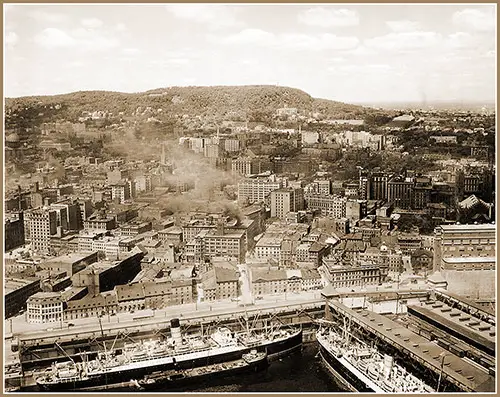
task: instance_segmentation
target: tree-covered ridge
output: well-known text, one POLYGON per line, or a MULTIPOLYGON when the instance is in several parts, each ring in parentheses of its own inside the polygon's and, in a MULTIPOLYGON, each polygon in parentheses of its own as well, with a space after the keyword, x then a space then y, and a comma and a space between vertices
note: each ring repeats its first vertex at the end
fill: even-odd
POLYGON ((305 92, 294 88, 275 86, 256 86, 176 87, 162 88, 139 93, 125 93, 105 91, 83 91, 60 95, 6 98, 6 112, 8 116, 13 115, 18 116, 29 111, 31 117, 43 117, 45 121, 53 121, 52 118, 60 119, 75 120, 85 111, 104 111, 116 116, 121 113, 131 116, 137 109, 150 107, 155 110, 161 109, 162 117, 171 117, 175 115, 206 116, 204 117, 247 119, 251 121, 264 121, 271 117, 280 107, 296 108, 300 115, 309 115, 314 112, 320 112, 323 117, 340 117, 361 116, 370 109, 323 99, 315 99, 305 92))

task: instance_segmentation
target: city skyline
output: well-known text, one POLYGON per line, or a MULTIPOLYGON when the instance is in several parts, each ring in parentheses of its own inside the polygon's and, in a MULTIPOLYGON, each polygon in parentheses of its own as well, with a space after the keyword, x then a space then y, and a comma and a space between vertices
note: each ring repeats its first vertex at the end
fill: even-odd
POLYGON ((257 5, 217 4, 73 5, 4 5, 5 96, 49 95, 89 90, 137 92, 168 86, 190 86, 275 84, 298 88, 316 97, 355 103, 456 101, 461 102, 495 102, 496 73, 496 4, 406 5, 313 4, 257 5))

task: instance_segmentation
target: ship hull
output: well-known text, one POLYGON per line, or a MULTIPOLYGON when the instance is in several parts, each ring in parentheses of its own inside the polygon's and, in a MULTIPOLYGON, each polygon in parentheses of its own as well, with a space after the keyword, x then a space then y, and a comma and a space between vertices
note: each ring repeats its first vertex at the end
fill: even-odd
MULTIPOLYGON (((301 349, 302 345, 302 330, 298 330, 287 338, 281 340, 271 341, 250 346, 246 346, 242 345, 232 350, 210 355, 194 357, 190 359, 163 362, 155 364, 144 363, 139 365, 121 369, 120 368, 114 369, 104 374, 100 374, 91 380, 91 386, 95 386, 98 384, 116 384, 140 378, 157 371, 178 370, 187 369, 238 360, 241 359, 242 355, 249 352, 253 349, 266 351, 268 362, 290 354, 294 351, 301 349)), ((89 387, 89 380, 87 380, 64 383, 38 384, 41 389, 47 391, 65 391, 76 390, 89 387)))
POLYGON ((321 340, 317 339, 319 347, 319 354, 325 366, 341 385, 349 391, 367 393, 379 392, 378 388, 371 385, 369 380, 365 379, 364 375, 359 374, 350 364, 346 363, 344 359, 341 356, 337 357, 334 353, 324 346, 321 340))
POLYGON ((43 391, 62 391, 83 389, 88 388, 100 383, 104 383, 104 377, 100 375, 87 379, 64 382, 60 382, 48 383, 37 382, 38 387, 43 391))
MULTIPOLYGON (((214 381, 228 377, 251 372, 257 372, 265 369, 268 365, 268 361, 266 355, 260 360, 248 363, 244 366, 211 372, 203 373, 198 373, 194 375, 189 375, 189 371, 186 371, 184 377, 169 377, 159 378, 155 383, 149 384, 143 382, 139 382, 142 389, 149 391, 174 389, 180 387, 193 386, 193 385, 207 380, 214 381)), ((182 374, 182 372, 178 372, 178 374, 182 374)))
POLYGON ((342 361, 320 344, 319 345, 320 348, 319 353, 323 363, 329 371, 343 387, 352 392, 374 392, 373 388, 369 386, 348 368, 342 361))

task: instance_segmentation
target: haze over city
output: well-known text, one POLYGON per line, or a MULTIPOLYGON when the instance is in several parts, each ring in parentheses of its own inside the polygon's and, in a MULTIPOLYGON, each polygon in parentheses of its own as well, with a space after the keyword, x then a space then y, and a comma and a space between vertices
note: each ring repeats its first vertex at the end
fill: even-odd
POLYGON ((428 103, 433 101, 492 102, 495 98, 495 70, 496 4, 417 5, 358 5, 354 4, 312 5, 157 4, 151 5, 10 5, 4 5, 5 31, 5 96, 48 95, 84 90, 108 90, 124 92, 135 92, 167 86, 268 84, 299 88, 313 96, 353 103, 408 102, 428 103))

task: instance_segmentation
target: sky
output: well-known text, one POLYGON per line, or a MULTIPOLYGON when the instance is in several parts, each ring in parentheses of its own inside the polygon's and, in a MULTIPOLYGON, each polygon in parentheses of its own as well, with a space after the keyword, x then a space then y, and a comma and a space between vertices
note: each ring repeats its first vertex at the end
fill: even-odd
POLYGON ((4 96, 9 97, 55 94, 86 90, 106 90, 126 92, 140 92, 152 89, 173 86, 242 85, 267 84, 294 87, 305 91, 314 97, 353 103, 411 102, 428 103, 433 101, 490 102, 495 101, 496 79, 496 4, 416 4, 412 5, 310 4, 72 4, 20 5, 4 4, 4 96))

